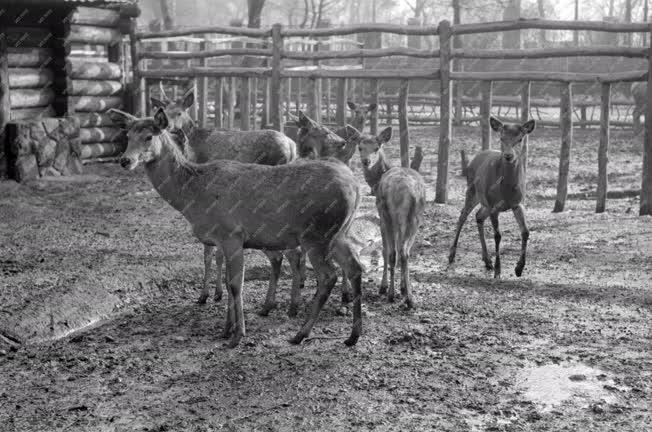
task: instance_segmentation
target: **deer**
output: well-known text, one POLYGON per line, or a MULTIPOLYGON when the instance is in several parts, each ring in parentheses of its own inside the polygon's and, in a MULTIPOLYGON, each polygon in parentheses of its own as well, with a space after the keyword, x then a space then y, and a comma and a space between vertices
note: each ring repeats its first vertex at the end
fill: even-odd
POLYGON ((298 128, 297 141, 299 158, 325 158, 332 157, 348 165, 348 163, 355 153, 357 144, 356 139, 361 133, 351 125, 347 125, 334 131, 308 117, 303 111, 299 111, 298 117, 295 121, 298 128))
POLYGON ((642 127, 641 124, 641 115, 645 115, 646 112, 648 99, 647 98, 647 82, 633 82, 630 88, 632 96, 634 100, 634 107, 632 115, 633 116, 634 128, 636 133, 640 132, 642 127))
POLYGON ((297 345, 308 337, 337 279, 333 259, 346 270, 353 292, 353 323, 350 336, 344 341, 347 346, 356 345, 362 330, 361 301, 362 266, 347 236, 348 231, 360 201, 359 188, 352 172, 345 165, 335 161, 318 160, 272 166, 245 163, 227 159, 218 159, 202 164, 188 161, 176 140, 184 138, 185 133, 173 134, 168 130, 169 120, 164 109, 159 108, 153 117, 139 118, 116 109, 109 110, 112 121, 127 131, 127 147, 120 159, 120 165, 131 172, 142 163, 148 178, 159 195, 189 222, 197 239, 205 245, 220 246, 226 259, 228 302, 223 337, 230 338, 227 347, 235 348, 246 334, 243 308, 244 248, 281 251, 300 247, 305 250, 317 274, 318 290, 314 297, 308 318, 290 342, 297 345))
MULTIPOLYGON (((244 131, 214 130, 197 127, 187 111, 194 103, 194 93, 192 89, 176 101, 170 101, 161 85, 160 90, 163 99, 150 98, 153 107, 164 110, 170 121, 170 129, 174 134, 181 130, 187 139, 182 140, 182 150, 186 158, 196 163, 205 163, 215 159, 231 159, 246 163, 257 163, 265 165, 277 165, 291 162, 297 158, 296 144, 284 134, 271 130, 244 131)), ((223 296, 222 275, 223 256, 220 249, 210 245, 204 245, 204 282, 197 304, 205 304, 209 296, 209 287, 213 278, 212 261, 215 256, 217 282, 214 298, 218 303, 223 296)), ((284 251, 285 255, 288 259, 293 277, 290 303, 287 314, 293 318, 298 313, 299 291, 304 286, 305 276, 305 257, 298 251, 284 251)), ((263 251, 271 263, 271 274, 266 302, 258 313, 265 316, 277 306, 274 300, 282 265, 283 253, 276 251, 263 251)))
POLYGON ((360 132, 364 132, 365 125, 367 121, 369 114, 377 109, 377 105, 374 103, 366 105, 356 103, 352 101, 347 101, 347 105, 352 112, 352 116, 350 124, 360 132))
POLYGON ((460 213, 453 242, 449 252, 449 264, 453 264, 461 230, 471 211, 480 203, 480 208, 475 214, 482 251, 482 259, 487 270, 494 270, 494 278, 500 278, 501 272, 500 250, 501 234, 499 227, 499 213, 511 210, 519 226, 521 235, 521 253, 515 269, 516 276, 521 276, 526 263, 526 253, 529 234, 525 218, 525 210, 522 202, 525 196, 526 184, 527 148, 524 138, 535 130, 535 120, 531 119, 522 124, 504 123, 492 116, 489 118, 491 128, 500 135, 501 150, 485 150, 478 153, 462 171, 467 180, 467 186, 464 205, 460 213), (487 252, 484 229, 484 222, 489 216, 494 231, 495 251, 495 263, 493 264, 487 252))
POLYGON ((358 139, 358 149, 365 180, 376 197, 376 205, 380 220, 384 264, 379 294, 386 295, 389 302, 393 302, 395 297, 394 279, 397 257, 400 263, 401 270, 400 293, 405 296, 405 307, 412 310, 415 306, 409 276, 409 258, 421 221, 421 217, 425 206, 426 192, 425 182, 418 172, 420 159, 409 168, 391 167, 383 151, 383 145, 391 140, 392 128, 387 126, 378 136, 363 134, 358 139))

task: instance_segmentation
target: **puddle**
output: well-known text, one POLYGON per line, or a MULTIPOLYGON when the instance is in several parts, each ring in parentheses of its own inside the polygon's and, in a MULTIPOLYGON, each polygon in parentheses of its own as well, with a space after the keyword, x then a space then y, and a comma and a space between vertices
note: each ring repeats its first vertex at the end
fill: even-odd
POLYGON ((578 363, 576 364, 534 366, 527 368, 519 373, 517 377, 517 384, 523 391, 524 397, 536 404, 541 411, 545 412, 562 403, 566 405, 570 404, 583 408, 593 403, 601 402, 612 404, 618 402, 617 391, 627 391, 625 387, 618 387, 610 377, 603 371, 578 363))

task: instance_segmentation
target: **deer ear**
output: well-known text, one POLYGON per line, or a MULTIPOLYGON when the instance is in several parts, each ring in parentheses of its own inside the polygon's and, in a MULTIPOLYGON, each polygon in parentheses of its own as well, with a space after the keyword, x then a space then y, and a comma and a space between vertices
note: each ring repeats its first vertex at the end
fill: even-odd
POLYGON ((367 112, 371 112, 376 110, 377 108, 377 104, 375 103, 371 103, 373 104, 369 104, 367 108, 367 112))
POLYGON ((391 126, 382 130, 380 134, 377 136, 377 140, 380 144, 388 142, 391 139, 392 135, 392 128, 391 126))
POLYGON ((117 109, 109 109, 108 114, 113 123, 123 129, 129 129, 132 125, 137 119, 136 117, 132 115, 117 109))
POLYGON ((351 101, 347 101, 347 106, 348 104, 349 109, 354 110, 358 109, 357 108, 357 104, 351 101))
POLYGON ((194 91, 190 90, 184 97, 182 102, 181 105, 184 110, 186 110, 191 107, 194 103, 194 91))
POLYGON ((316 126, 316 123, 310 118, 302 111, 300 109, 299 114, 299 119, 297 123, 298 126, 302 128, 309 129, 310 129, 316 126))
POLYGON ((154 116, 154 118, 156 125, 159 129, 164 130, 168 128, 169 124, 169 120, 163 108, 159 108, 156 112, 154 116))
POLYGON ((344 127, 344 128, 340 130, 338 134, 348 142, 352 141, 357 140, 361 137, 361 133, 354 127, 348 124, 344 127))
POLYGON ((495 131, 497 132, 501 132, 503 128, 503 123, 499 120, 496 118, 492 116, 490 116, 489 120, 491 128, 495 131))
POLYGON ((154 97, 150 97, 150 102, 153 108, 165 108, 166 104, 161 100, 154 97))
POLYGON ((521 129, 525 135, 529 134, 534 131, 535 127, 535 121, 536 120, 532 119, 523 124, 521 127, 521 129))

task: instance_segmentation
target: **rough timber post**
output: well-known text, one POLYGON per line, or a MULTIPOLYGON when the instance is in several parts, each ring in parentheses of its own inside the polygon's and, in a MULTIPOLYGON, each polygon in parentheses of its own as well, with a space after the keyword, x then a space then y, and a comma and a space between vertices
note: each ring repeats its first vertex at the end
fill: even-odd
MULTIPOLYGON (((652 103, 648 103, 645 118, 644 150, 643 157, 642 182, 640 200, 640 204, 639 215, 652 215, 652 103)), ((648 56, 648 63, 647 98, 648 102, 652 100, 652 56, 648 56)), ((649 43, 652 45, 652 36, 649 43)))
MULTIPOLYGON (((200 127, 207 127, 208 101, 208 77, 199 77, 197 81, 197 93, 198 99, 197 103, 198 107, 198 117, 197 119, 200 127)), ((205 39, 200 42, 199 47, 200 52, 204 52, 207 48, 207 43, 204 35, 201 36, 205 39)), ((199 59, 199 66, 203 67, 207 66, 207 60, 206 57, 199 59)), ((217 116, 217 106, 215 112, 217 116)))
MULTIPOLYGON (((522 84, 521 91, 521 109, 520 118, 523 123, 529 120, 530 116, 530 105, 531 83, 530 81, 527 81, 522 84)), ((523 139, 522 146, 523 150, 522 150, 525 154, 525 160, 526 164, 524 168, 525 173, 527 170, 528 144, 528 136, 526 135, 523 139)))
POLYGON ((601 213, 605 211, 607 190, 608 185, 607 176, 608 153, 610 129, 611 87, 611 83, 603 83, 601 93, 601 109, 600 132, 600 137, 598 153, 598 177, 597 186, 596 209, 596 213, 601 213))
POLYGON ((398 104, 399 122, 400 150, 401 166, 406 168, 410 166, 409 155, 409 139, 408 116, 408 104, 409 80, 405 79, 400 81, 399 94, 399 100, 398 104))
POLYGON ((440 93, 441 97, 440 114, 440 131, 438 153, 438 167, 435 191, 435 203, 446 203, 447 199, 448 168, 449 150, 451 138, 451 94, 450 71, 451 49, 451 26, 449 21, 445 20, 439 24, 440 51, 440 93))
POLYGON ((481 96, 480 115, 481 137, 481 142, 482 150, 488 150, 491 146, 491 129, 489 119, 491 114, 492 100, 492 81, 481 81, 481 96))
POLYGON ((371 98, 370 103, 375 104, 377 108, 371 112, 370 123, 370 133, 375 136, 378 132, 378 114, 380 110, 379 103, 379 79, 372 79, 370 82, 370 86, 371 98))
POLYGON ((270 88, 270 101, 269 118, 273 129, 283 132, 281 117, 281 94, 282 90, 281 85, 281 54, 283 46, 283 41, 281 33, 281 24, 276 23, 272 27, 272 52, 270 88))
POLYGON ((567 195, 569 167, 570 165, 570 153, 572 142, 572 132, 573 126, 572 111, 572 94, 571 83, 567 82, 561 84, 561 89, 560 94, 561 100, 560 113, 561 135, 561 144, 558 181, 556 199, 553 212, 563 212, 567 195))
POLYGON ((347 86, 347 82, 346 78, 338 78, 337 82, 336 99, 336 124, 341 127, 346 124, 346 108, 347 86))

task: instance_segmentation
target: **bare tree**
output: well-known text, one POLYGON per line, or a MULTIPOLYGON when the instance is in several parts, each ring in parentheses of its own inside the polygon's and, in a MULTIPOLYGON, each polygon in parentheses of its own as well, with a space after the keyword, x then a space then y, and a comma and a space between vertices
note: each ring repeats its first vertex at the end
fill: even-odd
POLYGON ((163 24, 165 29, 173 29, 176 25, 176 0, 160 0, 160 6, 163 20, 163 24))
POLYGON ((407 0, 405 0, 405 2, 410 8, 413 12, 414 14, 414 18, 416 18, 423 19, 424 14, 427 4, 427 0, 417 0, 413 3, 407 0))
POLYGON ((247 0, 248 8, 248 28, 260 28, 261 24, 261 19, 263 8, 266 0, 247 0))

